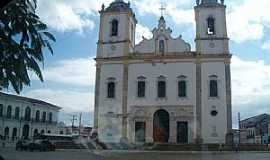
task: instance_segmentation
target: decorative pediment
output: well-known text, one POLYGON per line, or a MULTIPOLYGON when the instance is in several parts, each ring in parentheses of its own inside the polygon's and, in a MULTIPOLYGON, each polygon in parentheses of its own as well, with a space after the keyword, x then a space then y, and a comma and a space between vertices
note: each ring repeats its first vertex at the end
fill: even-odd
POLYGON ((143 37, 143 39, 139 44, 135 46, 135 52, 141 54, 154 54, 158 55, 171 54, 181 54, 190 52, 191 50, 190 44, 189 44, 183 40, 181 34, 178 38, 174 38, 171 36, 172 30, 168 27, 167 29, 166 24, 166 22, 163 16, 162 16, 159 21, 158 28, 154 28, 152 32, 154 36, 150 39, 143 37))

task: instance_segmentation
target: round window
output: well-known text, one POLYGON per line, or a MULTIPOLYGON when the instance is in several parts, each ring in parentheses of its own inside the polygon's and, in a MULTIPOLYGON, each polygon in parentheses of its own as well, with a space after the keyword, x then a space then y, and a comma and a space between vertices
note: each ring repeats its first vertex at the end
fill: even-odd
POLYGON ((211 113, 212 116, 215 116, 219 113, 215 110, 212 110, 211 113))

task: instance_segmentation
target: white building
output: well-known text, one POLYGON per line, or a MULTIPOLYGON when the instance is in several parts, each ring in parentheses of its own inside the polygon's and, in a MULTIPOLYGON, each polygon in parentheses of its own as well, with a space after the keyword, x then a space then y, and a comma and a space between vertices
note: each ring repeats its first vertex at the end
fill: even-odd
POLYGON ((61 134, 57 126, 58 118, 58 113, 61 108, 46 102, 35 99, 28 98, 9 94, 3 93, 0 92, 0 138, 8 142, 14 142, 19 139, 32 139, 34 135, 45 133, 61 134))
POLYGON ((157 27, 152 30, 153 36, 150 40, 145 38, 135 46, 136 17, 129 4, 121 0, 116 0, 108 7, 102 6, 100 13, 100 22, 99 39, 97 47, 96 70, 95 113, 95 127, 98 131, 99 139, 104 142, 112 142, 117 143, 125 140, 131 142, 192 143, 223 143, 232 141, 231 98, 231 88, 230 65, 231 55, 229 51, 226 23, 226 7, 223 0, 198 0, 195 9, 196 33, 196 51, 191 51, 190 45, 183 40, 181 36, 175 38, 171 36, 172 30, 166 26, 165 18, 161 16, 157 27))

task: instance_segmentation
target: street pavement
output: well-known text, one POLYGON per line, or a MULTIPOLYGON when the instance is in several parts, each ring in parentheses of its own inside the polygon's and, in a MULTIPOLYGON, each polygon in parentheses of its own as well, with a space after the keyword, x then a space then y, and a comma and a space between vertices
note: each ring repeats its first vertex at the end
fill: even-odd
POLYGON ((55 152, 26 152, 16 151, 13 149, 6 149, 0 148, 0 154, 7 160, 270 160, 270 153, 264 152, 242 152, 238 153, 232 152, 157 152, 135 151, 103 151, 93 150, 95 151, 87 150, 58 150, 55 152))

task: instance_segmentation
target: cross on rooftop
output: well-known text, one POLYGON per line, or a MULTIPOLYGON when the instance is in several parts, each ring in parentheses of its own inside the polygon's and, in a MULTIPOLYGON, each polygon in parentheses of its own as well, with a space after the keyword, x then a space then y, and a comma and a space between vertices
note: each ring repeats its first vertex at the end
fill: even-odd
POLYGON ((164 3, 161 3, 161 7, 159 8, 161 12, 161 16, 163 16, 165 11, 166 10, 165 5, 164 3))

